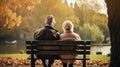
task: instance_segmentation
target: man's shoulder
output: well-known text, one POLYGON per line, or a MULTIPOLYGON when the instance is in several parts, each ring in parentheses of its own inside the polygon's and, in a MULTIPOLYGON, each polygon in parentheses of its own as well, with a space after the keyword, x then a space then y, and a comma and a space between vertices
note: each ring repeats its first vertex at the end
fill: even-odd
POLYGON ((45 30, 45 28, 43 27, 41 28, 36 30, 35 32, 39 32, 45 30))

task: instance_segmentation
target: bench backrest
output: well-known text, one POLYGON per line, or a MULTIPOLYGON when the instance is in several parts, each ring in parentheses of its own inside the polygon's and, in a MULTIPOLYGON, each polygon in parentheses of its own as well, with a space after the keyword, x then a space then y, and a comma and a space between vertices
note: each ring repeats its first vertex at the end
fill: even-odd
POLYGON ((62 54, 68 54, 66 55, 71 54, 86 54, 87 55, 88 54, 89 56, 90 52, 90 43, 92 43, 88 40, 78 41, 63 41, 57 40, 59 41, 55 40, 57 41, 49 40, 41 40, 37 41, 26 41, 27 54, 31 54, 31 50, 32 48, 33 50, 32 54, 33 52, 35 55, 38 50, 37 50, 35 49, 39 47, 40 49, 39 50, 42 53, 47 53, 48 55, 48 53, 61 55, 62 54), (48 46, 49 49, 47 49, 48 46))

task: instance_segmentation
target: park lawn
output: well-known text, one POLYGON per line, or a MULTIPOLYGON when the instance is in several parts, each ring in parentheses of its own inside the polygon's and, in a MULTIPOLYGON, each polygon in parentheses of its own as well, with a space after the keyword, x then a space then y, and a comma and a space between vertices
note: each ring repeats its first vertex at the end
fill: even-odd
POLYGON ((90 55, 90 60, 111 60, 109 59, 111 58, 106 55, 90 55))
POLYGON ((30 55, 26 54, 0 54, 0 57, 7 57, 20 58, 25 59, 30 55))
MULTIPOLYGON (((0 57, 8 57, 21 58, 25 59, 30 55, 26 54, 0 54, 0 57)), ((90 60, 109 60, 111 58, 106 55, 90 55, 90 60)))

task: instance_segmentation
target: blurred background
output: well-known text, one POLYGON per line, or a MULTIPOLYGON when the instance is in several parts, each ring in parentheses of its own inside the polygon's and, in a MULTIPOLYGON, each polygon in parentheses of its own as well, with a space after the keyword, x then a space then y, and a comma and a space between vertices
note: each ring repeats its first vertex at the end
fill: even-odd
POLYGON ((91 54, 95 54, 98 52, 102 52, 103 55, 106 55, 110 53, 110 38, 109 31, 107 26, 108 20, 106 4, 105 4, 104 0, 0 0, 0 54, 13 53, 20 53, 21 51, 24 52, 26 51, 25 45, 25 41, 28 40, 33 40, 33 35, 35 31, 36 30, 44 26, 44 23, 46 15, 51 14, 53 14, 55 17, 57 23, 55 25, 56 29, 58 29, 60 33, 64 32, 62 30, 61 24, 62 26, 63 21, 67 20, 71 20, 73 22, 74 26, 74 31, 80 35, 82 40, 90 40, 92 41, 91 54))

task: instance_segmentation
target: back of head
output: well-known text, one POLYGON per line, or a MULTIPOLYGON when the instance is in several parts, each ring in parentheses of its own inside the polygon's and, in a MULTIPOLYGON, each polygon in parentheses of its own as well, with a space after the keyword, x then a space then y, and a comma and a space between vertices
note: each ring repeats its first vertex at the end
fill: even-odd
POLYGON ((64 21, 62 27, 64 31, 70 30, 68 31, 73 31, 73 23, 71 21, 67 20, 68 21, 64 21))
POLYGON ((55 23, 55 20, 53 15, 47 15, 45 22, 45 24, 52 25, 50 24, 55 23))

